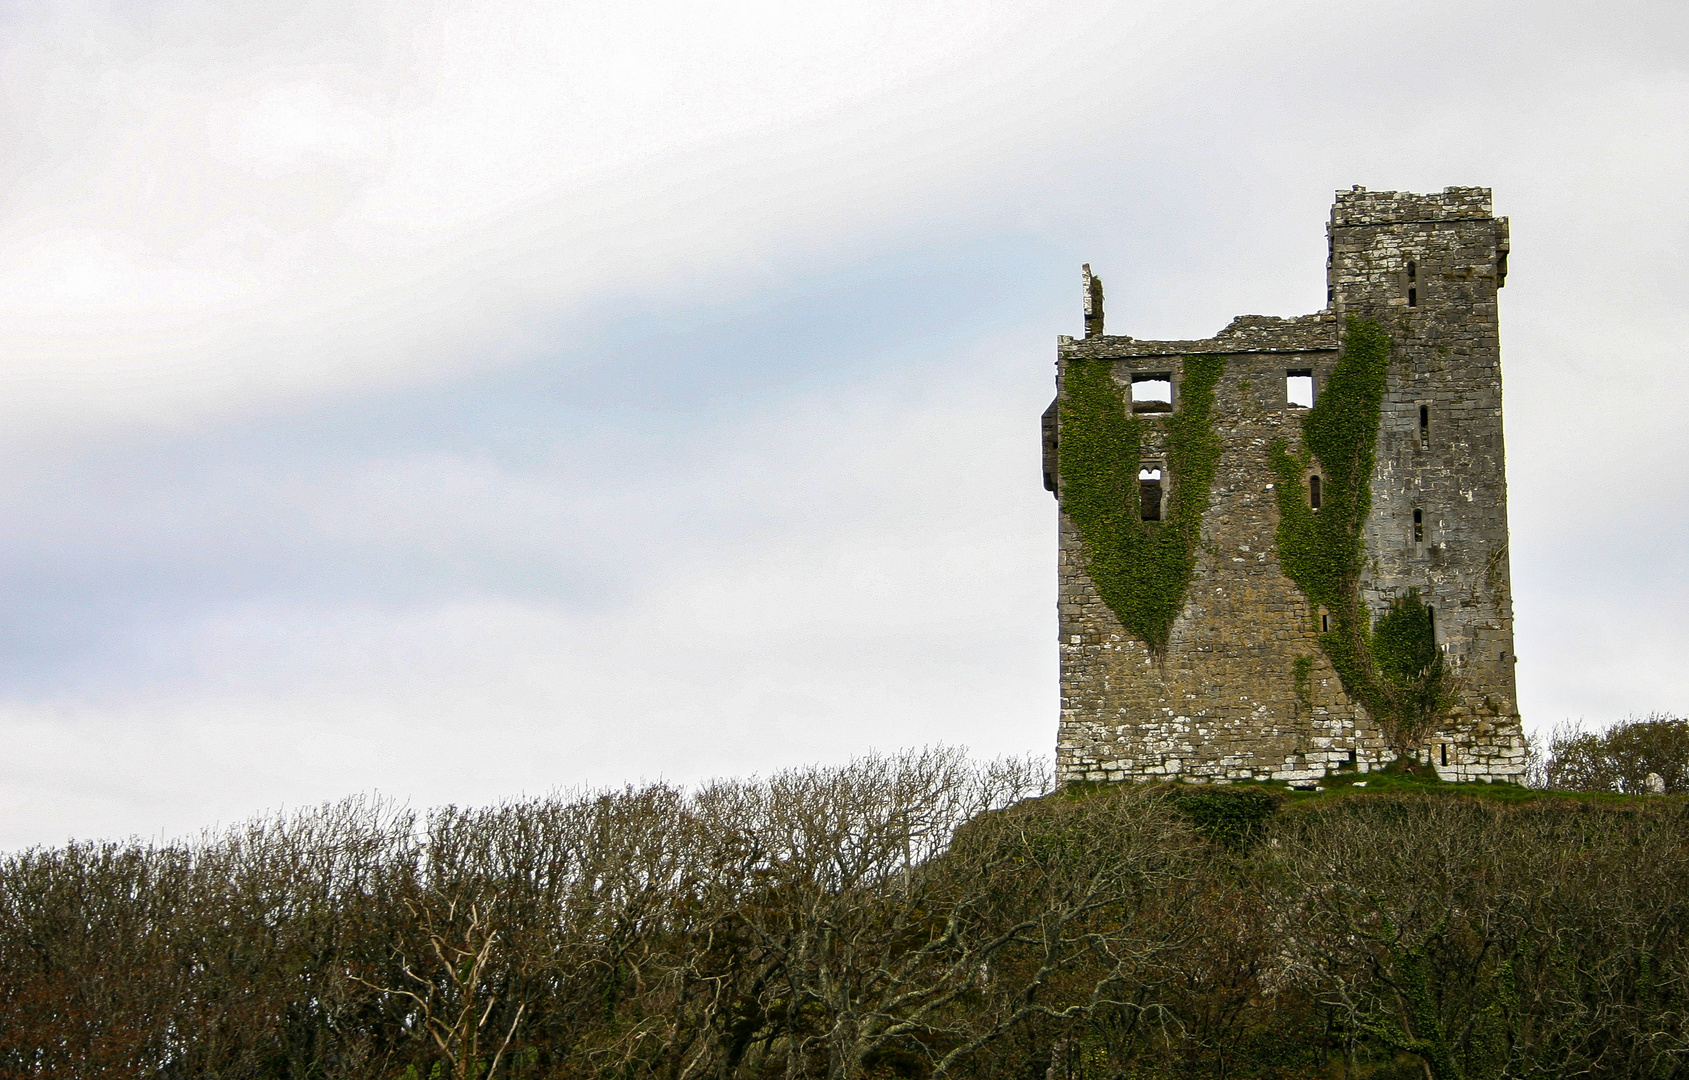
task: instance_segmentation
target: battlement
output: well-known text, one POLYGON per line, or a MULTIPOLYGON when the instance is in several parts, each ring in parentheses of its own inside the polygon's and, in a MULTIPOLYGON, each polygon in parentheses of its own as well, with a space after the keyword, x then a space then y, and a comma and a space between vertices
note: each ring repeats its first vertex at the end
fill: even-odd
POLYGON ((1425 195, 1401 192, 1374 192, 1358 186, 1348 191, 1338 191, 1331 213, 1331 226, 1342 227, 1440 221, 1485 220, 1492 218, 1491 189, 1479 187, 1447 187, 1439 194, 1425 195))
POLYGON ((1418 758, 1451 780, 1512 778, 1523 772, 1524 746, 1516 703, 1496 300, 1508 255, 1507 220, 1492 217, 1489 188, 1452 188, 1430 195, 1357 189, 1338 193, 1331 217, 1328 308, 1300 317, 1240 316, 1208 339, 1154 342, 1104 333, 1102 282, 1084 268, 1085 338, 1057 338, 1057 397, 1043 417, 1045 485, 1060 501, 1059 610, 1062 698, 1057 764, 1064 780, 1177 778, 1218 783, 1265 777, 1312 785, 1333 769, 1371 770, 1404 755, 1418 758))

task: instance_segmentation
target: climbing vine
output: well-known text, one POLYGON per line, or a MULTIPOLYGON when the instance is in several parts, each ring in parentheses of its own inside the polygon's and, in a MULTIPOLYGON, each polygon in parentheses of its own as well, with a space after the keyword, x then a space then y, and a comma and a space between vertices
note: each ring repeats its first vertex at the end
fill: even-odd
POLYGON ((1455 702, 1455 687, 1435 644, 1431 613, 1415 589, 1396 599, 1374 626, 1367 617, 1359 586, 1365 558, 1363 529, 1372 505, 1370 484, 1390 351, 1390 337, 1374 322, 1350 316, 1343 351, 1320 397, 1302 420, 1302 449, 1294 455, 1282 438, 1269 447, 1281 519, 1276 542, 1281 566, 1315 606, 1327 609, 1331 626, 1318 639, 1347 692, 1381 722, 1399 754, 1415 748, 1455 702), (1321 505, 1317 512, 1310 504, 1305 476, 1316 461, 1322 478, 1321 505))
POLYGON ((1221 447, 1211 425, 1214 389, 1226 362, 1222 356, 1186 357, 1178 409, 1166 419, 1169 492, 1164 520, 1145 522, 1140 511, 1141 418, 1133 413, 1112 374, 1112 362, 1105 359, 1074 359, 1066 365, 1060 419, 1059 463, 1062 480, 1062 508, 1078 529, 1084 543, 1087 571, 1100 594, 1125 627, 1158 651, 1166 645, 1173 621, 1181 610, 1195 560, 1201 525, 1221 447))
POLYGON ((1314 657, 1306 655, 1298 655, 1293 662, 1293 679, 1296 698, 1302 708, 1312 710, 1312 697, 1311 676, 1314 657))
POLYGON ((1404 748, 1416 747, 1434 728, 1438 719, 1456 703, 1455 682, 1436 644, 1431 610, 1422 603, 1417 589, 1411 589, 1404 595, 1395 599, 1373 627, 1373 653, 1386 711, 1404 748))

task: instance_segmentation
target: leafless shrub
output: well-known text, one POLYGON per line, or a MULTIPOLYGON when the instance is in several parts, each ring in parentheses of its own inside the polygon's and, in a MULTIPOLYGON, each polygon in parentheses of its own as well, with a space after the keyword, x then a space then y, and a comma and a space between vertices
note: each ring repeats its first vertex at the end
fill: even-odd
POLYGON ((377 993, 406 999, 418 1008, 422 1028, 443 1053, 454 1080, 475 1080, 495 1074, 527 1005, 519 1003, 490 1063, 482 1062, 482 1041, 494 1007, 500 1002, 497 993, 485 989, 488 964, 500 936, 477 904, 462 905, 456 900, 432 895, 421 901, 406 901, 406 906, 426 936, 426 945, 420 957, 397 956, 399 969, 407 981, 393 988, 357 979, 377 993))
POLYGON ((1689 792, 1689 721, 1670 714, 1652 713, 1646 719, 1628 718, 1601 732, 1589 732, 1580 724, 1563 724, 1551 731, 1546 748, 1532 772, 1535 786, 1558 790, 1642 794, 1657 790, 1663 793, 1689 792))
POLYGON ((958 826, 1046 789, 1048 772, 1027 762, 1001 761, 982 767, 947 749, 862 758, 845 767, 789 770, 762 781, 727 781, 707 786, 690 802, 684 829, 689 862, 672 880, 678 900, 667 909, 680 921, 651 938, 673 943, 664 952, 644 946, 631 968, 650 992, 630 1001, 613 1040, 600 1044, 596 1064, 673 1076, 734 1075, 738 1069, 776 1067, 788 1075, 858 1076, 876 1050, 924 1029, 922 1021, 970 986, 984 960, 957 929, 968 919, 944 860, 958 826))
POLYGON ((175 844, 76 844, 0 857, 0 1077, 236 1077, 735 1080, 810 1078, 1323 1076, 1337 1055, 1363 1071, 1405 1054, 1431 1076, 1670 1076, 1686 1070, 1689 813, 1678 798, 1593 806, 1552 799, 1523 806, 1377 795, 1288 812, 1263 793, 1131 785, 1051 793, 1045 768, 1024 760, 982 764, 940 748, 685 789, 656 785, 417 814, 378 801, 352 800, 175 844))

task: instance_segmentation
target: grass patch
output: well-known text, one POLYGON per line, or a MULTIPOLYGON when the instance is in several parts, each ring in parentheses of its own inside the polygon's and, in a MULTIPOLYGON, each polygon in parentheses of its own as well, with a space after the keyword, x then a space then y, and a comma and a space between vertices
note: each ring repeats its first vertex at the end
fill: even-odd
MULTIPOLYGON (((1221 784, 1204 784, 1179 781, 1154 782, 1152 786, 1166 791, 1206 836, 1230 844, 1253 835, 1272 812, 1283 808, 1325 805, 1348 798, 1419 796, 1477 799, 1509 803, 1563 800, 1613 806, 1654 804, 1687 796, 1628 794, 1537 789, 1506 782, 1445 782, 1428 766, 1398 760, 1384 769, 1363 773, 1348 771, 1329 774, 1318 783, 1319 790, 1291 786, 1288 782, 1275 780, 1250 780, 1221 784)), ((1124 789, 1138 787, 1135 782, 1073 781, 1049 796, 1073 801, 1105 796, 1124 789)))

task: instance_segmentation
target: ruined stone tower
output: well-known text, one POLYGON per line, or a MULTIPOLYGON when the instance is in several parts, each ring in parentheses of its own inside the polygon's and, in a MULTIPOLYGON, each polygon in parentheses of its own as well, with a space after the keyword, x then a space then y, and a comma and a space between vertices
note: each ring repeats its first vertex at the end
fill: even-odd
POLYGON ((1242 315, 1209 340, 1151 342, 1103 334, 1102 283, 1084 270, 1085 338, 1058 338, 1057 397, 1044 417, 1045 484, 1060 500, 1059 609, 1062 705, 1057 762, 1063 780, 1172 778, 1216 782, 1268 777, 1308 785, 1338 768, 1368 771, 1405 754, 1433 766, 1446 780, 1515 779, 1524 769, 1524 748, 1515 695, 1497 307, 1509 250, 1507 220, 1493 216, 1488 188, 1449 188, 1434 196, 1356 189, 1338 193, 1329 224, 1328 306, 1296 319, 1242 315))

